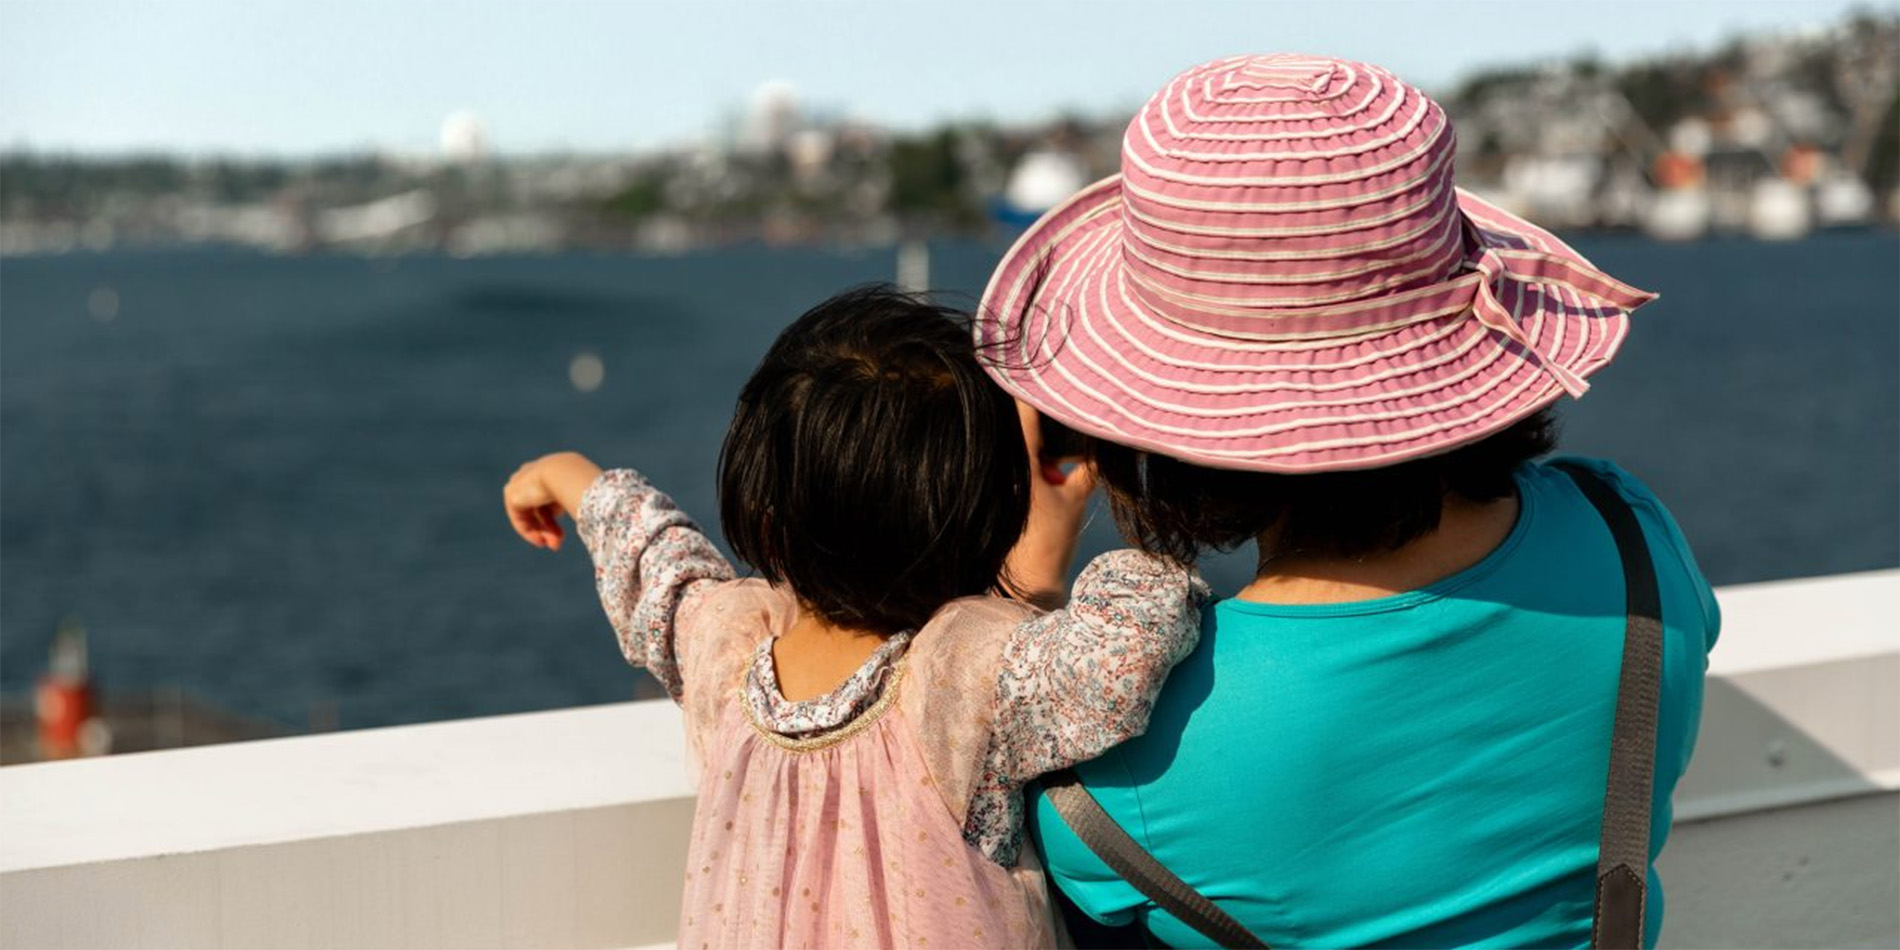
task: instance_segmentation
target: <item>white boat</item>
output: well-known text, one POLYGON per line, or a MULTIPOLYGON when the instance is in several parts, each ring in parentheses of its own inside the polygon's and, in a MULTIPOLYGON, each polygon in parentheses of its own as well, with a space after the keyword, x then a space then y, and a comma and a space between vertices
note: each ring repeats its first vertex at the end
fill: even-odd
POLYGON ((1776 241, 1794 240, 1806 236, 1812 227, 1812 217, 1807 190, 1785 179, 1773 178, 1758 181, 1751 190, 1746 224, 1748 232, 1757 239, 1776 241))
POLYGON ((1707 191, 1701 187, 1658 191, 1641 220, 1643 229, 1650 237, 1666 241, 1687 241, 1702 237, 1709 230, 1711 218, 1711 202, 1707 191))

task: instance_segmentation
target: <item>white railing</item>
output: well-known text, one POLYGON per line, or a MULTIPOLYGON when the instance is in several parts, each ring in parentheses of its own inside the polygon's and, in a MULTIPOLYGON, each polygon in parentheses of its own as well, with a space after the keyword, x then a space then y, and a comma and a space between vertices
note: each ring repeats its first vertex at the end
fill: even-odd
MULTIPOLYGON (((0 769, 0 947, 627 947, 671 942, 692 805, 677 713, 668 703, 652 701, 0 769)), ((1726 588, 1720 592, 1726 628, 1716 653, 1695 763, 1678 791, 1678 825, 1662 863, 1669 908, 1663 943, 1675 946, 1900 946, 1900 579, 1898 570, 1726 588)))

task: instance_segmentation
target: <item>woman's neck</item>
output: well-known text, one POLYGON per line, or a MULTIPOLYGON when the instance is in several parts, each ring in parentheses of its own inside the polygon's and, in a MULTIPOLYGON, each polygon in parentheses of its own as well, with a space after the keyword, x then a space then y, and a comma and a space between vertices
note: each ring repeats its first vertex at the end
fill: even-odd
POLYGON ((794 623, 773 644, 772 652, 776 675, 782 696, 794 702, 817 697, 833 691, 861 667, 890 636, 861 629, 841 627, 828 622, 806 608, 794 623))
MULTIPOLYGON (((1239 600, 1287 605, 1345 603, 1377 599, 1421 588, 1473 567, 1501 545, 1514 529, 1521 504, 1515 496, 1481 503, 1447 495, 1437 529, 1396 549, 1355 558, 1311 556, 1291 553, 1263 559, 1256 578, 1236 595, 1239 600)), ((1272 551, 1271 531, 1259 540, 1262 552, 1272 551)))

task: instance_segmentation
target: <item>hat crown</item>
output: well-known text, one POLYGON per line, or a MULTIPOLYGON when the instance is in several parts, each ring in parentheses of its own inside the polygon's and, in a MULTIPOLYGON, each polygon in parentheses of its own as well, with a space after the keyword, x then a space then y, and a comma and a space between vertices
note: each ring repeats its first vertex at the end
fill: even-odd
POLYGON ((1325 57, 1280 54, 1222 59, 1189 69, 1155 94, 1131 122, 1123 141, 1122 252, 1128 292, 1166 318, 1191 326, 1269 336, 1301 314, 1440 282, 1463 267, 1467 252, 1451 164, 1456 142, 1441 106, 1378 66, 1325 57))
POLYGON ((1274 97, 1274 101, 1323 101, 1333 98, 1326 92, 1340 80, 1351 81, 1351 73, 1340 61, 1296 56, 1251 56, 1219 72, 1219 82, 1209 85, 1205 92, 1210 102, 1261 102, 1263 94, 1274 97))

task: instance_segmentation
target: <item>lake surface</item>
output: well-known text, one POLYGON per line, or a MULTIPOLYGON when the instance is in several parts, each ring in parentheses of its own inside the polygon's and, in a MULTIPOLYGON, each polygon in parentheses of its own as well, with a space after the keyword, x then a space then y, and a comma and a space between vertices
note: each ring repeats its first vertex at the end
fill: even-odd
MULTIPOLYGON (((303 729, 315 709, 347 728, 615 701, 651 684, 621 663, 578 544, 554 555, 519 543, 501 517, 500 485, 520 461, 554 449, 578 448, 605 464, 639 466, 706 524, 714 521, 713 462, 737 389, 780 326, 833 290, 893 274, 893 252, 756 249, 655 258, 580 255, 513 259, 270 257, 222 251, 88 255, 0 260, 0 692, 19 698, 44 666, 48 641, 61 618, 78 617, 89 630, 95 674, 105 690, 176 684, 228 709, 303 729), (605 375, 591 393, 569 381, 573 359, 594 353, 605 375)), ((1732 240, 1670 246, 1628 236, 1588 236, 1575 243, 1608 271, 1664 296, 1641 314, 1622 355, 1565 414, 1565 450, 1614 457, 1649 483, 1671 506, 1716 584, 1900 565, 1900 236, 1860 231, 1777 245, 1732 240)), ((935 285, 975 295, 1004 246, 973 241, 933 247, 935 285)), ((1209 565, 1216 588, 1232 588, 1247 571, 1243 554, 1209 565)), ((1088 534, 1093 550, 1114 543, 1104 513, 1088 534)))

